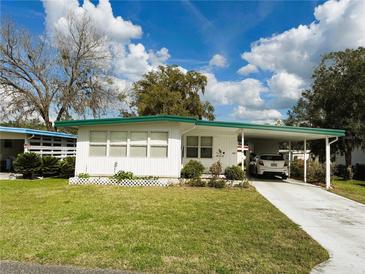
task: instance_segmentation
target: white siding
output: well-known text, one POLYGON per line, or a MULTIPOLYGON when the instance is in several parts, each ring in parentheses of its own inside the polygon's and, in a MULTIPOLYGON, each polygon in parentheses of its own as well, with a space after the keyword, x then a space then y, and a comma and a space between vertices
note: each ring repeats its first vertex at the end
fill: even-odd
MULTIPOLYGON (((352 165, 361 164, 365 164, 365 150, 361 150, 360 148, 356 148, 352 153, 352 165)), ((340 164, 345 165, 345 157, 339 153, 336 154, 336 159, 335 163, 336 165, 340 164)))
POLYGON ((183 136, 184 148, 184 153, 183 164, 185 164, 190 160, 195 160, 199 161, 203 164, 206 169, 206 173, 209 169, 209 168, 213 163, 218 161, 217 153, 219 149, 224 152, 224 156, 220 159, 222 164, 223 170, 228 166, 235 165, 237 164, 237 134, 233 133, 217 133, 213 130, 201 129, 197 128, 187 133, 183 136), (209 159, 205 158, 186 158, 186 136, 213 136, 213 158, 209 159))
MULTIPOLYGON (((181 161, 181 143, 180 128, 177 123, 136 123, 134 124, 126 124, 98 126, 84 126, 79 128, 78 135, 77 147, 76 170, 76 174, 83 173, 88 173, 93 176, 110 176, 120 170, 133 172, 135 175, 142 176, 176 177, 180 177, 181 161), (106 156, 90 157, 89 154, 89 136, 91 130, 110 131, 161 131, 168 132, 168 158, 156 158, 110 157, 106 156)), ((108 143, 109 141, 109 134, 108 136, 108 143)))

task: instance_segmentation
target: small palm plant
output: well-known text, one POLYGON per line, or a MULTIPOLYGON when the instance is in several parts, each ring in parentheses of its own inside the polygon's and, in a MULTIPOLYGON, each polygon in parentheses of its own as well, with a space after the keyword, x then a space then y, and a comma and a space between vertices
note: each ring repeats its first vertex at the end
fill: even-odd
POLYGON ((41 165, 42 165, 40 156, 37 154, 31 152, 28 152, 24 153, 19 153, 17 157, 13 164, 14 164, 14 168, 16 172, 23 174, 23 178, 30 179, 32 179, 34 175, 35 174, 39 173, 41 170, 41 165))

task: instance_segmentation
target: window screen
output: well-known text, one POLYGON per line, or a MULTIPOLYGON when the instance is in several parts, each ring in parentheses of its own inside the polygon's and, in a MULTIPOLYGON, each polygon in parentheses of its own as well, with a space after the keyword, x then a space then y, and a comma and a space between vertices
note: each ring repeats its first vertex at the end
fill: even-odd
POLYGON ((95 143, 106 143, 107 139, 107 132, 97 131, 91 131, 90 134, 90 142, 95 143))
POLYGON ((126 157, 127 155, 127 144, 128 132, 122 131, 111 131, 110 134, 110 139, 109 156, 114 157, 126 157))
POLYGON ((147 157, 147 141, 148 133, 146 132, 131 132, 131 138, 130 143, 131 141, 130 150, 130 157, 147 157))
POLYGON ((107 146, 107 132, 101 131, 91 131, 90 134, 90 140, 89 155, 92 156, 106 156, 107 146))
POLYGON ((114 157, 126 157, 127 155, 127 146, 125 145, 111 145, 109 151, 109 156, 114 157))
POLYGON ((94 145, 90 144, 90 148, 89 152, 90 156, 106 156, 106 145, 94 145))
POLYGON ((209 136, 202 136, 200 140, 200 158, 212 158, 212 155, 213 137, 209 136))
POLYGON ((187 136, 187 140, 186 157, 189 158, 198 158, 199 144, 199 137, 197 136, 187 136))
POLYGON ((168 132, 151 132, 150 135, 150 157, 155 158, 164 158, 168 157, 168 132))
POLYGON ((127 143, 127 132, 119 131, 113 131, 111 132, 110 133, 110 142, 113 143, 127 143))
POLYGON ((168 150, 167 146, 151 146, 150 151, 150 157, 159 158, 164 158, 168 157, 167 152, 168 154, 168 150))

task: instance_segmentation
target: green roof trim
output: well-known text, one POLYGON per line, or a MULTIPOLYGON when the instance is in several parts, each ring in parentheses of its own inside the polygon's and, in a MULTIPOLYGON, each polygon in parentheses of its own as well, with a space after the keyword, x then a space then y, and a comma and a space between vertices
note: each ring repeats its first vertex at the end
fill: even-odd
POLYGON ((189 117, 178 116, 170 115, 155 115, 153 116, 142 116, 119 118, 90 119, 82 120, 78 120, 56 121, 55 124, 56 127, 72 127, 85 126, 100 125, 123 124, 129 123, 152 122, 174 122, 189 123, 201 126, 210 126, 232 128, 243 128, 261 130, 267 130, 288 132, 299 133, 303 133, 323 135, 340 137, 345 135, 345 130, 335 129, 315 128, 301 127, 285 126, 263 125, 258 124, 234 122, 216 121, 199 120, 195 118, 189 117))

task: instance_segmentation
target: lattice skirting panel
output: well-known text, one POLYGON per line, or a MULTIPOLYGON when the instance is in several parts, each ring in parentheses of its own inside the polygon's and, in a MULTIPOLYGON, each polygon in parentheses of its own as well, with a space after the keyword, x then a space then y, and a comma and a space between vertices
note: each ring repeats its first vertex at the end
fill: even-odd
POLYGON ((176 184, 175 180, 173 179, 160 178, 158 179, 126 179, 119 181, 115 179, 113 179, 102 177, 93 177, 87 178, 71 177, 73 178, 69 178, 69 184, 74 185, 86 185, 90 184, 101 185, 127 186, 131 187, 146 186, 157 186, 162 187, 174 184, 176 184))

